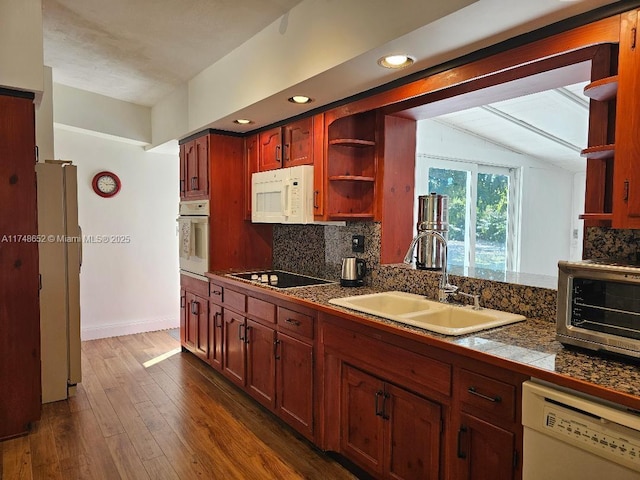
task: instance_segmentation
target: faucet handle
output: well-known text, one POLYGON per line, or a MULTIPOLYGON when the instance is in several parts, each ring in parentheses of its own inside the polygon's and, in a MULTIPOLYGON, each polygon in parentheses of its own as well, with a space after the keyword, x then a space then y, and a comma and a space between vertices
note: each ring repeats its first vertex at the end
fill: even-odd
POLYGON ((480 295, 478 294, 469 294, 464 292, 458 291, 455 293, 458 295, 473 299, 474 303, 472 308, 475 310, 481 310, 482 308, 480 305, 480 295))

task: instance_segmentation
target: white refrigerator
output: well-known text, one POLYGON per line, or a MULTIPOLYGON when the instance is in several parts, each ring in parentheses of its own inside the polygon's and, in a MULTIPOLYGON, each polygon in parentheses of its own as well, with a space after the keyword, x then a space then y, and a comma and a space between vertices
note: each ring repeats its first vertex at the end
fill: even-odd
POLYGON ((77 188, 77 167, 66 161, 46 161, 36 165, 39 245, 39 265, 41 278, 40 305, 42 402, 47 403, 65 399, 74 394, 76 386, 81 380, 80 309, 80 273, 82 250, 82 236, 78 221, 77 188))

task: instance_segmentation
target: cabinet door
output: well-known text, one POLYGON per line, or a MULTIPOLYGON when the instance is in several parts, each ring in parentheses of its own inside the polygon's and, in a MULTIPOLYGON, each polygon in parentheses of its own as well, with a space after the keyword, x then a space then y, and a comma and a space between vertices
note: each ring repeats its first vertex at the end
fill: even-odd
POLYGON ((280 417, 310 439, 313 434, 313 346, 284 334, 278 331, 277 338, 276 362, 277 396, 277 411, 280 417))
POLYGON ((383 410, 384 392, 384 385, 382 381, 348 365, 343 364, 341 387, 341 402, 340 406, 341 426, 341 452, 351 460, 368 470, 381 476, 384 466, 383 410))
POLYGON ((458 431, 457 446, 456 478, 463 480, 493 480, 498 479, 505 480, 514 479, 516 474, 515 461, 515 434, 470 415, 462 413, 460 426, 458 431))
POLYGON ((184 166, 184 198, 189 199, 206 199, 208 195, 209 187, 208 183, 209 139, 208 135, 204 135, 184 144, 184 153, 181 157, 181 162, 184 166))
POLYGON ((195 354, 207 362, 209 359, 209 325, 208 300, 199 296, 195 296, 190 306, 190 314, 193 315, 195 324, 197 329, 195 354))
POLYGON ((184 336, 184 342, 183 346, 194 353, 196 349, 198 330, 198 322, 197 316, 193 315, 192 311, 194 302, 196 297, 193 293, 186 292, 185 296, 186 300, 185 325, 184 336))
POLYGON ((616 119, 613 200, 613 228, 640 228, 640 170, 638 166, 640 155, 640 140, 637 135, 640 128, 640 101, 637 96, 640 88, 640 49, 636 45, 639 40, 637 32, 638 16, 639 11, 635 10, 621 14, 621 26, 619 52, 618 77, 618 87, 616 107, 616 119))
POLYGON ((249 393, 266 406, 273 408, 275 407, 275 366, 274 362, 275 332, 273 329, 251 320, 247 320, 246 334, 247 354, 247 386, 249 393))
POLYGON ((385 469, 394 479, 414 479, 418 480, 439 479, 441 432, 441 412, 440 405, 418 396, 400 388, 387 384, 385 390, 385 403, 384 414, 389 417, 388 427, 387 452, 386 456, 388 464, 385 469))
POLYGON ((181 288, 180 291, 180 341, 182 346, 186 346, 186 340, 187 318, 187 306, 186 291, 181 288))
POLYGON ((209 362, 216 370, 220 371, 222 370, 223 338, 223 329, 222 306, 209 302, 209 362))
POLYGON ((224 323, 223 330, 223 373, 234 382, 241 386, 245 386, 245 369, 246 347, 245 339, 246 331, 246 321, 243 316, 231 310, 223 309, 223 316, 224 323))
POLYGON ((179 188, 179 192, 181 200, 185 199, 186 193, 186 168, 188 144, 180 145, 179 154, 179 188))
POLYGON ((289 167, 301 165, 313 165, 313 117, 307 117, 292 123, 284 127, 283 164, 284 167, 289 167))
POLYGON ((281 130, 279 127, 259 133, 259 171, 264 171, 276 169, 282 167, 282 159, 281 130))

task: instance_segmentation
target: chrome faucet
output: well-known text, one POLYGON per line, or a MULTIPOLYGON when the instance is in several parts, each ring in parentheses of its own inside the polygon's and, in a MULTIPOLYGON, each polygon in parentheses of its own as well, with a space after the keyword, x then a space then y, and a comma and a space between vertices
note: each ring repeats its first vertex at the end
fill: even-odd
POLYGON ((413 256, 416 245, 418 241, 424 238, 435 238, 442 246, 443 251, 442 260, 443 267, 438 292, 438 301, 445 303, 449 302, 449 297, 457 292, 458 287, 449 283, 448 275, 447 262, 448 244, 444 235, 439 232, 432 230, 425 230, 420 232, 414 237, 404 258, 404 263, 411 264, 413 260, 413 256))

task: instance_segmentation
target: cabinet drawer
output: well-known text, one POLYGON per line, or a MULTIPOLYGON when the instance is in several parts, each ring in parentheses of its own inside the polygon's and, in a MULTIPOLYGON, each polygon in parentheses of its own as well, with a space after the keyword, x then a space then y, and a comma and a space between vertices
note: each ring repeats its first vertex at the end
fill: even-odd
POLYGON ((247 297, 247 314, 252 316, 259 320, 274 324, 276 323, 276 308, 274 304, 261 300, 251 297, 247 297))
POLYGON ((239 312, 245 312, 246 306, 246 295, 229 289, 224 289, 223 296, 223 301, 225 307, 231 308, 239 312))
POLYGON ((223 300, 223 294, 224 290, 222 286, 210 281, 209 288, 209 296, 211 301, 217 304, 221 304, 223 300))
POLYGON ((457 386, 459 392, 459 396, 463 409, 471 413, 480 414, 484 413, 491 418, 496 418, 511 421, 515 421, 516 405, 516 386, 506 383, 475 373, 465 370, 460 370, 457 386))
POLYGON ((297 334, 304 337, 312 339, 313 337, 313 318, 307 315, 287 309, 283 307, 278 307, 278 326, 279 330, 297 334))

